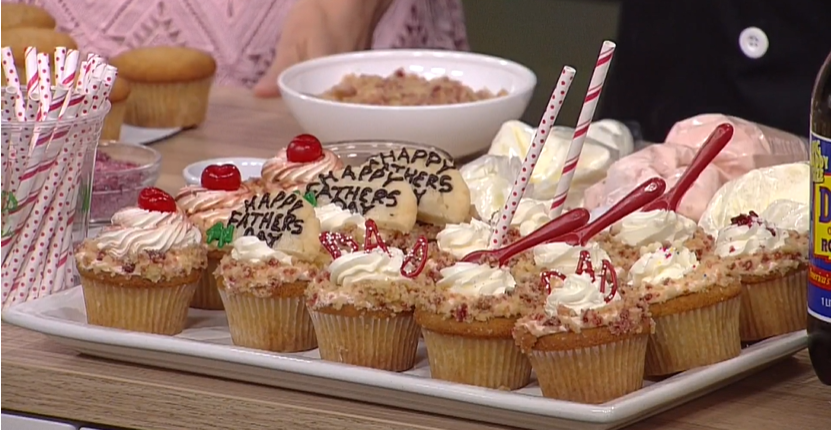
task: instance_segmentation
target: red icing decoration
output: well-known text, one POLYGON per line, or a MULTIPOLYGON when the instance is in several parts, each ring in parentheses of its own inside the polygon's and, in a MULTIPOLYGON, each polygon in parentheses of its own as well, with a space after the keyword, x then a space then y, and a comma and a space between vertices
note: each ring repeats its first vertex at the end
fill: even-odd
POLYGON ((324 232, 319 235, 319 240, 324 248, 329 252, 333 259, 339 258, 342 254, 342 248, 344 247, 348 248, 351 252, 356 252, 360 249, 355 240, 350 237, 340 233, 324 232))
POLYGON ((201 175, 201 182, 202 186, 210 190, 236 191, 240 188, 242 181, 241 173, 235 165, 231 164, 223 164, 221 165, 211 165, 205 168, 201 175))
POLYGON ((596 276, 591 260, 590 253, 586 250, 581 251, 577 267, 575 271, 576 275, 580 275, 584 273, 588 273, 592 278, 592 282, 596 282, 596 276))
POLYGON ((138 197, 137 202, 139 208, 150 211, 163 212, 177 212, 177 206, 173 197, 161 189, 154 187, 148 187, 141 190, 138 197))
POLYGON ((321 142, 314 136, 309 134, 301 134, 292 139, 287 148, 287 157, 288 161, 296 163, 309 163, 320 159, 324 156, 321 142))
POLYGON ((424 236, 420 236, 417 240, 413 247, 403 260, 400 272, 404 277, 413 278, 417 277, 424 269, 428 258, 428 241, 424 236))
POLYGON ((540 276, 540 281, 546 294, 551 294, 551 282, 552 278, 556 277, 564 281, 567 276, 558 271, 553 270, 551 271, 543 271, 540 276))
POLYGON ((376 248, 380 248, 390 256, 390 253, 387 246, 380 235, 377 225, 373 220, 366 220, 365 225, 366 232, 365 233, 364 252, 370 252, 376 248))
POLYGON ((600 292, 606 294, 603 300, 607 303, 611 301, 617 293, 618 289, 618 280, 616 272, 612 264, 609 260, 602 260, 602 266, 601 279, 600 292), (606 290, 607 280, 612 285, 607 294, 606 290))
POLYGON ((747 214, 741 214, 730 219, 731 225, 742 226, 746 226, 750 227, 755 223, 759 223, 759 216, 753 211, 751 211, 747 214))

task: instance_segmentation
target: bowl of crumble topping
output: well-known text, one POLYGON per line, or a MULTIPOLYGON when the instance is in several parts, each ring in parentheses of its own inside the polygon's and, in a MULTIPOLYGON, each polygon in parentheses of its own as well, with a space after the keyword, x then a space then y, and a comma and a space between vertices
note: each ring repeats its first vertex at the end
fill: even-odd
POLYGON ((278 78, 278 85, 289 109, 304 129, 323 141, 368 140, 386 140, 416 142, 441 148, 455 157, 464 157, 486 149, 503 122, 520 118, 526 108, 536 84, 536 75, 526 67, 509 60, 475 53, 429 50, 376 50, 335 55, 303 62, 286 69, 278 78))

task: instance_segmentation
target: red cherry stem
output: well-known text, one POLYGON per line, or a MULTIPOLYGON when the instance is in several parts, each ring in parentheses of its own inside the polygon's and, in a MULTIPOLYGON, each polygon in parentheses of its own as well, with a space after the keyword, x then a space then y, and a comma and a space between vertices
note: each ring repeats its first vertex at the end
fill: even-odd
POLYGON ((677 208, 682 198, 699 177, 703 171, 726 146, 732 138, 734 131, 733 126, 728 123, 723 123, 718 125, 699 149, 690 166, 686 169, 673 188, 663 196, 644 207, 643 211, 661 210, 676 211, 677 208))
POLYGON ((468 262, 475 262, 480 261, 483 256, 490 255, 498 259, 501 266, 506 263, 509 259, 518 254, 548 240, 564 233, 578 228, 586 224, 591 216, 585 208, 579 208, 570 211, 548 222, 537 230, 515 242, 497 250, 488 250, 476 251, 464 257, 461 261, 468 262))
POLYGON ((573 246, 585 246, 591 238, 600 232, 626 216, 634 212, 663 194, 666 188, 666 184, 663 179, 656 177, 648 180, 641 184, 606 212, 593 222, 574 232, 565 234, 550 241, 567 243, 573 246))

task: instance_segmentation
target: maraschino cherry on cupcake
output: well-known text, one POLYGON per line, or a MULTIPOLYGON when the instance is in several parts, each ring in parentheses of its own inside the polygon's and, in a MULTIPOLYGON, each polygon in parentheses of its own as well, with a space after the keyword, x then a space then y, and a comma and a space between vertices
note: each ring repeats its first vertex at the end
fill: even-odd
POLYGON ((208 241, 209 232, 215 226, 228 220, 232 211, 242 206, 246 200, 255 195, 256 191, 242 180, 240 170, 233 164, 211 165, 203 169, 200 186, 185 186, 178 193, 175 200, 189 218, 192 223, 198 227, 208 248, 208 264, 192 303, 193 308, 221 310, 223 306, 216 284, 215 278, 212 274, 223 257, 231 251, 231 244, 224 241, 208 241))
POLYGON ((275 157, 267 160, 262 167, 261 176, 262 185, 269 191, 285 190, 290 192, 303 190, 307 184, 317 179, 320 174, 342 169, 344 165, 341 159, 331 151, 325 149, 315 136, 308 134, 302 134, 293 138, 287 147, 279 150, 275 157))
POLYGON ((124 208, 113 215, 112 224, 97 237, 84 240, 75 251, 75 259, 84 293, 87 319, 90 324, 151 333, 173 335, 184 330, 189 305, 206 266, 206 251, 200 231, 177 206, 172 196, 157 188, 146 188, 139 193, 137 207, 124 208))

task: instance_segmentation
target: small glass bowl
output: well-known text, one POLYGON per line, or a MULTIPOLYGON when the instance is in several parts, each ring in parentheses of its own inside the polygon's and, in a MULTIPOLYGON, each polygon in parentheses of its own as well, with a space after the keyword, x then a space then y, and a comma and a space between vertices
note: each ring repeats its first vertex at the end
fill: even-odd
POLYGON ((439 148, 429 145, 400 141, 378 140, 362 140, 358 141, 348 141, 329 143, 323 144, 324 148, 329 150, 340 157, 344 164, 355 166, 362 164, 371 157, 385 151, 404 149, 434 151, 448 158, 452 159, 449 153, 439 148))
POLYGON ((158 151, 149 147, 112 141, 102 141, 98 147, 98 153, 107 156, 115 163, 128 163, 134 166, 123 168, 115 167, 116 171, 106 167, 106 162, 98 164, 101 160, 97 157, 93 178, 93 187, 90 218, 92 224, 107 224, 114 213, 122 208, 136 204, 138 195, 142 188, 154 185, 159 177, 162 157, 158 151))

